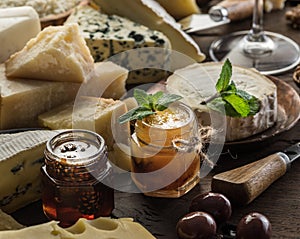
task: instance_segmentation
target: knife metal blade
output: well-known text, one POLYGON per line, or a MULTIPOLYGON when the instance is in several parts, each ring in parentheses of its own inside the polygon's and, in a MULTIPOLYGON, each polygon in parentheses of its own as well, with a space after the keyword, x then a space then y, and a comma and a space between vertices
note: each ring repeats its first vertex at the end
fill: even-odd
POLYGON ((274 182, 285 174, 288 170, 293 162, 300 157, 300 142, 295 144, 280 152, 275 153, 264 158, 241 167, 230 170, 213 176, 211 185, 212 191, 222 193, 228 197, 234 204, 244 205, 251 202, 264 191, 274 182))

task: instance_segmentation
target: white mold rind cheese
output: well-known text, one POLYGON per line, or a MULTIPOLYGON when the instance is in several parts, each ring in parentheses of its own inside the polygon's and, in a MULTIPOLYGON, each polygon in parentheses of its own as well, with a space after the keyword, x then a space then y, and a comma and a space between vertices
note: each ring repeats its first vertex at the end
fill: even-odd
MULTIPOLYGON (((226 142, 240 140, 261 132, 273 126, 277 119, 277 86, 269 79, 253 69, 249 69, 233 66, 232 80, 236 85, 238 89, 243 90, 256 97, 260 100, 260 111, 253 116, 243 117, 232 117, 226 116, 226 130, 226 142)), ((185 98, 183 101, 194 109, 200 116, 199 112, 209 112, 209 109, 201 103, 216 93, 215 85, 221 71, 222 63, 204 63, 200 64, 194 64, 184 68, 175 71, 173 75, 168 78, 167 83, 167 90, 173 93, 181 95, 185 98)), ((218 117, 218 114, 211 114, 211 116, 218 117)), ((199 118, 200 123, 204 118, 199 118)), ((208 122, 202 122, 205 124, 208 122)))
POLYGON ((41 188, 40 169, 43 163, 43 153, 45 148, 46 142, 57 134, 57 131, 43 130, 32 130, 23 132, 8 134, 0 134, 0 175, 3 175, 0 181, 0 208, 4 211, 9 213, 29 204, 30 203, 39 199, 41 195, 41 188))

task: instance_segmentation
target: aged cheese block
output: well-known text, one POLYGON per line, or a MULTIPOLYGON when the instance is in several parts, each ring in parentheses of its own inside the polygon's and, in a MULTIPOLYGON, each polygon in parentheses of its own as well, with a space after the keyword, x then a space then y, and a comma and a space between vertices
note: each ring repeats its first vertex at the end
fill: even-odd
POLYGON ((40 168, 43 163, 43 154, 47 140, 55 136, 59 132, 47 130, 37 130, 35 131, 29 131, 11 134, 0 134, 0 175, 2 175, 0 182, 0 208, 4 211, 10 213, 36 200, 40 199, 40 168))
POLYGON ((43 80, 56 81, 83 82, 88 74, 94 69, 94 61, 87 46, 79 31, 78 24, 68 24, 63 26, 52 26, 45 28, 38 34, 36 38, 31 39, 22 50, 11 56, 6 62, 6 75, 9 77, 18 77, 43 80))
POLYGON ((126 104, 119 100, 115 101, 111 99, 98 98, 94 97, 82 97, 74 103, 73 102, 62 105, 54 109, 39 116, 40 125, 51 129, 80 128, 95 131, 103 137, 108 147, 109 160, 124 170, 129 171, 130 169, 130 151, 128 146, 129 132, 129 124, 119 124, 117 121, 119 116, 127 112, 126 104))
POLYGON ((113 239, 111 238, 118 239, 154 239, 156 238, 140 224, 134 221, 130 218, 111 219, 111 218, 101 217, 93 220, 89 220, 81 218, 72 226, 68 228, 63 228, 59 226, 57 222, 52 221, 38 225, 32 226, 22 229, 18 230, 4 231, 0 231, 0 239, 15 238, 30 239, 34 238, 45 239, 113 239))
MULTIPOLYGON (((87 43, 95 62, 103 61, 117 54, 128 50, 145 47, 157 47, 170 49, 171 45, 168 38, 162 33, 158 31, 151 30, 147 27, 122 17, 114 15, 108 15, 100 12, 88 5, 83 5, 77 7, 69 17, 65 23, 78 23, 82 35, 87 43)), ((149 67, 158 66, 159 69, 164 68, 165 61, 169 58, 167 52, 161 50, 150 54, 144 54, 141 50, 138 55, 131 53, 125 53, 115 57, 113 61, 130 70, 135 70, 140 65, 149 67)), ((150 70, 142 70, 131 72, 127 81, 127 83, 137 83, 158 81, 165 75, 159 70, 152 69, 150 70)))
POLYGON ((165 8, 167 12, 177 20, 181 19, 188 16, 192 14, 200 13, 199 7, 197 5, 196 0, 171 0, 173 1, 165 0, 156 0, 161 6, 165 8))
MULTIPOLYGON (((238 117, 226 117, 226 128, 217 130, 226 130, 226 141, 233 141, 242 139, 261 132, 273 126, 277 119, 277 87, 271 80, 254 70, 233 66, 232 78, 238 89, 243 90, 256 97, 260 100, 261 106, 259 112, 253 116, 249 116, 244 118, 238 117)), ((215 86, 220 74, 222 66, 222 63, 204 63, 202 64, 194 64, 182 69, 175 71, 173 75, 168 78, 167 83, 167 90, 173 93, 181 95, 185 98, 183 101, 198 112, 208 112, 208 108, 200 103, 216 93, 215 86)), ((211 116, 218 118, 218 114, 211 114, 211 116)), ((204 120, 204 118, 199 118, 200 122, 204 120)))
POLYGON ((205 59, 205 55, 201 51, 199 47, 191 37, 181 30, 181 25, 177 23, 173 17, 167 13, 165 9, 154 0, 109 0, 111 1, 103 0, 94 0, 106 14, 115 14, 121 16, 126 17, 133 21, 137 22, 146 26, 152 29, 160 31, 164 33, 169 39, 171 41, 172 49, 182 53, 190 57, 199 62, 203 61, 205 59))
POLYGON ((5 129, 31 127, 38 127, 38 115, 51 109, 63 103, 69 102, 74 99, 80 86, 78 83, 64 82, 53 82, 39 81, 26 79, 26 80, 17 78, 13 81, 7 79, 5 75, 5 69, 4 64, 0 64, 0 84, 1 98, 0 115, 0 129, 5 129))
POLYGON ((15 7, 3 9, 0 8, 0 40, 1 44, 0 59, 0 64, 6 60, 14 53, 21 50, 30 39, 35 37, 40 32, 41 28, 38 14, 33 8, 28 6, 29 7, 15 7))

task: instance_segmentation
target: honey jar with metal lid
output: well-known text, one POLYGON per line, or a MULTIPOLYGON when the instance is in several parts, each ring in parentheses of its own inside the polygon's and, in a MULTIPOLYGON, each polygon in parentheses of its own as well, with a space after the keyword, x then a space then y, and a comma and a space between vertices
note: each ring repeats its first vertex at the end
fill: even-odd
POLYGON ((45 164, 41 169, 42 181, 42 196, 43 210, 45 214, 49 219, 59 221, 62 227, 66 227, 72 225, 80 218, 93 219, 102 216, 109 216, 114 208, 114 190, 107 185, 112 185, 112 168, 107 157, 107 151, 104 139, 99 135, 93 132, 85 130, 67 130, 57 135, 48 141, 44 152, 45 164))

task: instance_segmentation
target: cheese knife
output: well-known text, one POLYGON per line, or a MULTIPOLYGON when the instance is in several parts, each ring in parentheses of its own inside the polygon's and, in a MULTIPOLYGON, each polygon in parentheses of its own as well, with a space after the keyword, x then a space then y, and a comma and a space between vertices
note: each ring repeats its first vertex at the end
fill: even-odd
POLYGON ((178 21, 181 25, 181 27, 185 32, 190 33, 211 28, 229 23, 229 22, 243 19, 248 17, 252 15, 254 2, 253 0, 225 0, 216 5, 210 8, 208 14, 193 14, 178 21))
POLYGON ((231 202, 238 205, 245 205, 250 203, 273 183, 287 172, 291 165, 291 163, 300 157, 300 142, 289 147, 284 151, 275 153, 264 158, 246 165, 213 176, 211 185, 212 191, 221 193, 228 197, 231 202))

